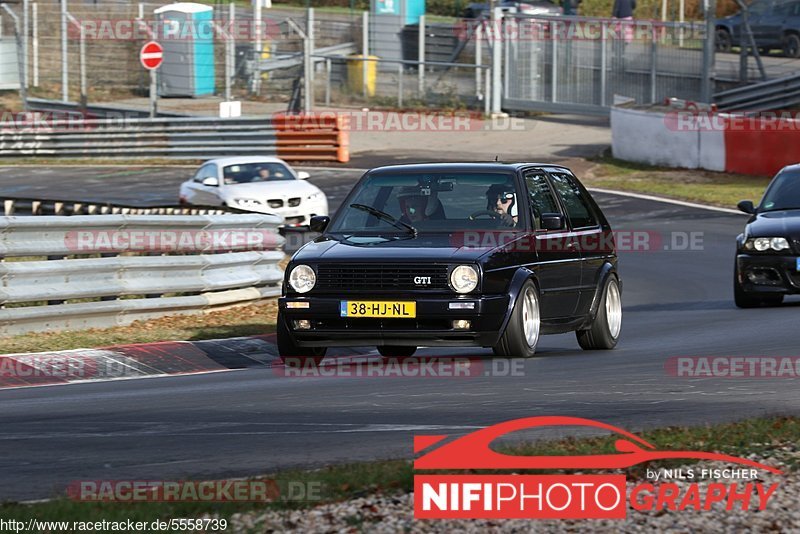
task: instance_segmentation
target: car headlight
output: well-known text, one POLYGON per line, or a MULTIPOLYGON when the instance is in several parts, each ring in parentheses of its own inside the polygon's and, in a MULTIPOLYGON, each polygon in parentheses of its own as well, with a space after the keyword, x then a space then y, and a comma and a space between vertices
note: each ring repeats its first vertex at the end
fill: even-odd
POLYGON ((745 250, 754 250, 760 252, 771 250, 778 252, 789 249, 790 245, 787 239, 782 237, 760 237, 758 238, 752 238, 747 240, 744 246, 745 250))
POLYGON ((452 289, 458 293, 468 293, 477 287, 479 278, 477 270, 473 266, 465 265, 460 265, 453 269, 450 275, 450 282, 452 289))
POLYGON ((305 293, 311 290, 314 286, 316 282, 316 276, 314 270, 310 267, 306 265, 298 265, 291 270, 289 277, 289 283, 292 288, 299 293, 305 293))
POLYGON ((234 202, 240 206, 245 207, 249 207, 260 206, 261 202, 259 200, 246 198, 234 198, 234 202))

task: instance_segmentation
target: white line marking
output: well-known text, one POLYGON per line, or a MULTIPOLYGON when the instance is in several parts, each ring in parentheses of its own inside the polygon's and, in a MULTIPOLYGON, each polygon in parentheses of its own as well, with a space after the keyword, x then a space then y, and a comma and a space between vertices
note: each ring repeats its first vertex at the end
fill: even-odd
POLYGON ((672 204, 686 207, 739 215, 745 215, 738 210, 713 206, 704 205, 685 201, 650 195, 615 190, 587 187, 590 192, 602 193, 634 198, 672 204))
POLYGON ((16 386, 0 387, 0 393, 9 390, 36 388, 64 386, 68 386, 76 384, 99 383, 128 380, 139 380, 157 378, 177 377, 195 375, 240 371, 245 369, 218 369, 220 370, 197 371, 181 373, 176 373, 152 375, 145 375, 125 377, 90 379, 78 380, 60 383, 34 384, 16 386))

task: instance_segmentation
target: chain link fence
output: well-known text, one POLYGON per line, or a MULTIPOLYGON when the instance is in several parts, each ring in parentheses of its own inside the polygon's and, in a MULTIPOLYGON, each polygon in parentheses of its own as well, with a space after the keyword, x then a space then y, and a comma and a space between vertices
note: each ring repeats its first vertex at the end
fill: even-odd
MULTIPOLYGON (((605 113, 620 98, 647 104, 671 97, 701 101, 714 72, 704 51, 704 24, 502 14, 494 21, 488 17, 427 24, 423 16, 419 24, 390 28, 385 21, 365 12, 318 13, 300 8, 258 9, 218 3, 213 8, 214 99, 181 100, 181 112, 216 114, 219 100, 240 100, 254 105, 242 107, 245 114, 306 110, 322 106, 470 108, 487 112, 530 110, 605 113)), ((28 81, 29 96, 92 104, 107 102, 121 103, 149 96, 149 74, 139 63, 139 50, 146 41, 159 38, 164 29, 157 24, 154 11, 168 2, 63 3, 58 0, 22 0, 0 14, 0 88, 17 89, 22 74, 28 81), (26 30, 15 35, 13 12, 26 30)))
MULTIPOLYGON (((383 36, 378 32, 368 37, 366 26, 376 23, 363 12, 314 14, 314 10, 285 8, 260 10, 231 4, 215 4, 213 17, 214 83, 217 99, 280 104, 282 109, 298 111, 317 105, 401 105, 481 108, 484 104, 487 56, 484 46, 482 62, 473 42, 460 43, 459 23, 423 25, 412 26, 393 36, 383 36), (397 57, 374 58, 378 69, 363 91, 364 77, 358 77, 358 65, 364 65, 363 56, 373 54, 380 39, 396 39, 402 54, 397 57)), ((165 26, 156 22, 155 10, 169 2, 132 2, 96 3, 40 0, 17 3, 11 7, 23 23, 21 50, 15 42, 11 16, 0 17, 3 32, 0 41, 0 84, 9 89, 18 88, 20 75, 13 65, 25 54, 27 86, 31 97, 88 104, 125 101, 149 96, 149 73, 139 64, 139 50, 149 40, 163 41, 165 26)), ((189 113, 203 106, 186 103, 189 113)))
POLYGON ((517 16, 507 18, 501 29, 506 46, 504 52, 504 108, 543 109, 605 113, 620 98, 641 103, 660 102, 669 97, 700 101, 704 75, 702 26, 690 23, 666 23, 573 17, 547 18, 517 16))

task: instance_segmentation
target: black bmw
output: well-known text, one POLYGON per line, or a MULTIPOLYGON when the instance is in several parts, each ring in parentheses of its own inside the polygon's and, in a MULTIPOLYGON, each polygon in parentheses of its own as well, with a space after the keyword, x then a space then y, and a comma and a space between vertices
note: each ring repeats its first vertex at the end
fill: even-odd
POLYGON ((383 356, 411 356, 419 346, 469 346, 492 347, 497 355, 508 357, 532 357, 540 335, 575 331, 583 349, 612 349, 620 336, 622 314, 616 250, 610 226, 594 200, 567 167, 537 164, 475 163, 471 164, 423 164, 388 166, 369 170, 354 187, 333 219, 315 217, 311 228, 323 234, 297 251, 287 266, 278 316, 278 347, 282 357, 321 358, 328 347, 375 345, 383 356))
POLYGON ((734 296, 736 305, 743 308, 765 305, 779 305, 786 294, 800 294, 800 165, 792 165, 784 168, 775 176, 767 188, 760 204, 755 207, 752 201, 741 201, 738 205, 740 210, 751 215, 744 232, 737 237, 737 252, 734 277, 734 296))

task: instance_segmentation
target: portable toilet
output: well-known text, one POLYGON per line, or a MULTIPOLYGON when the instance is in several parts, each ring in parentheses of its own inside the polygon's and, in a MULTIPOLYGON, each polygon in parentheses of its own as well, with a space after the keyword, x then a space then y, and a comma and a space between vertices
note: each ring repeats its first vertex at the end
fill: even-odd
POLYGON ((163 6, 155 10, 159 28, 157 39, 164 49, 163 62, 158 71, 159 96, 186 96, 190 97, 214 94, 215 79, 213 7, 196 3, 183 2, 163 6))
MULTIPOLYGON (((404 28, 409 25, 418 25, 420 16, 425 14, 425 0, 371 0, 370 5, 371 9, 370 26, 370 53, 383 59, 394 60, 403 60, 403 50, 402 33, 404 28)), ((397 71, 396 63, 379 63, 378 69, 383 70, 397 71)))

